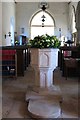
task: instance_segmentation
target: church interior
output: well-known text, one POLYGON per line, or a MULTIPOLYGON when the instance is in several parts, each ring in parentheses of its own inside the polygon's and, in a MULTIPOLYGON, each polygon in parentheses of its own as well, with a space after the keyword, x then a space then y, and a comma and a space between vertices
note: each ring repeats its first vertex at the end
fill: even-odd
POLYGON ((0 43, 0 108, 1 106, 0 113, 0 118, 4 119, 5 118, 17 118, 36 119, 41 119, 48 118, 46 119, 55 118, 73 118, 76 120, 80 117, 80 112, 79 108, 80 100, 79 92, 80 80, 80 1, 72 1, 68 0, 64 1, 60 1, 42 0, 43 1, 36 0, 32 1, 24 0, 23 1, 19 0, 8 0, 6 3, 6 0, 2 0, 0 3, 0 43))

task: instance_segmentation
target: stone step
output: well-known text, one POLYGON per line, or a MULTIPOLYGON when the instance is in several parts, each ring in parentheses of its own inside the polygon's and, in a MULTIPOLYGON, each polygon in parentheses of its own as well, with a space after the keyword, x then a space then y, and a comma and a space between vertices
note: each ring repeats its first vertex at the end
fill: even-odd
POLYGON ((46 99, 48 100, 44 99, 45 100, 40 99, 42 100, 31 100, 29 101, 28 110, 33 118, 58 118, 60 115, 60 111, 61 111, 59 103, 53 100, 53 101, 49 99, 50 100, 46 99))

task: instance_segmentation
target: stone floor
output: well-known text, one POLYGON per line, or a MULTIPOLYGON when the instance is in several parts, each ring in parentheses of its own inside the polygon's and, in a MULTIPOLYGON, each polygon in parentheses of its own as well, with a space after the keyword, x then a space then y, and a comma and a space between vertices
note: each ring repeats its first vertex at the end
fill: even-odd
MULTIPOLYGON (((2 85, 2 118, 24 118, 31 119, 31 117, 28 111, 27 110, 27 102, 25 100, 26 93, 28 92, 28 88, 29 90, 33 85, 34 87, 34 73, 33 69, 29 67, 25 72, 25 73, 24 77, 17 77, 17 79, 4 79, 2 85)), ((80 84, 79 82, 78 84, 78 79, 73 77, 69 78, 66 80, 64 76, 63 78, 61 72, 58 67, 54 73, 54 79, 53 81, 54 85, 59 85, 63 99, 62 108, 62 114, 58 117, 61 118, 76 118, 74 119, 78 118, 79 109, 78 108, 78 87, 80 84)))

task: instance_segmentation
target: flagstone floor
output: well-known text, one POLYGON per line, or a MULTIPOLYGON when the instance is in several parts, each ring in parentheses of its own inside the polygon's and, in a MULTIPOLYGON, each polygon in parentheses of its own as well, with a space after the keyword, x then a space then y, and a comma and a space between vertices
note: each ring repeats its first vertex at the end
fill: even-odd
MULTIPOLYGON (((25 73, 24 77, 17 77, 17 79, 11 79, 13 78, 7 79, 3 79, 2 84, 2 118, 25 118, 30 119, 28 118, 32 119, 27 109, 27 103, 25 99, 26 93, 27 91, 28 93, 28 88, 32 88, 30 87, 34 86, 34 72, 32 68, 30 66, 25 72, 25 73)), ((79 108, 78 110, 79 106, 78 101, 79 91, 78 91, 80 83, 76 77, 70 78, 69 77, 66 81, 65 77, 62 77, 61 71, 57 68, 54 73, 54 78, 53 83, 56 87, 57 84, 60 88, 63 100, 62 107, 62 114, 58 117, 61 118, 78 118, 79 108)), ((1 100, 1 95, 0 98, 1 100)))

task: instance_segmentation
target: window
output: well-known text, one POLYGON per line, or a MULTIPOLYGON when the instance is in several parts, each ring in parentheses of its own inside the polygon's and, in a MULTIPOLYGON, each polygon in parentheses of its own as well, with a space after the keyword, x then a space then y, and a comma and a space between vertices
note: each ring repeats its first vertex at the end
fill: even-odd
POLYGON ((31 38, 32 40, 35 36, 45 34, 54 35, 54 30, 55 22, 53 18, 50 13, 49 13, 45 11, 43 12, 44 11, 40 11, 38 12, 32 17, 31 22, 31 38), (42 18, 43 14, 45 16, 44 27, 42 27, 42 18))
POLYGON ((11 45, 14 45, 14 17, 11 17, 10 24, 11 37, 11 45))

